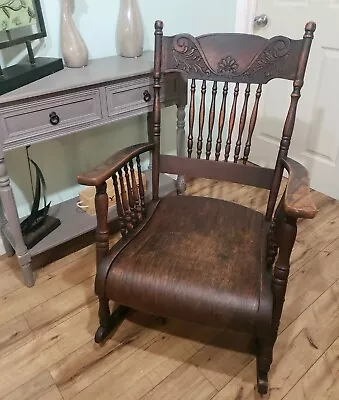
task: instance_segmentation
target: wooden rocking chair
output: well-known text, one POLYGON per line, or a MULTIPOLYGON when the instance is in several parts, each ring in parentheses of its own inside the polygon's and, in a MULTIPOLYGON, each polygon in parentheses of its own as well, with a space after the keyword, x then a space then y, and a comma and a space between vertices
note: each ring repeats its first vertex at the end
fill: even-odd
POLYGON ((306 168, 287 157, 295 121, 297 107, 316 23, 307 22, 302 40, 292 40, 281 35, 269 40, 255 35, 235 34, 211 34, 198 37, 182 34, 171 37, 163 36, 163 23, 158 20, 155 25, 154 105, 152 117, 153 129, 150 142, 135 145, 118 152, 96 168, 78 177, 78 183, 96 187, 97 239, 97 270, 95 290, 98 297, 100 326, 95 337, 96 342, 102 342, 124 317, 130 308, 159 316, 174 318, 247 333, 255 339, 256 347, 258 392, 262 394, 268 391, 268 374, 272 360, 273 347, 276 340, 289 275, 290 257, 296 236, 298 218, 314 218, 316 209, 309 197, 309 181, 306 168), (263 86, 275 77, 293 81, 291 100, 283 131, 275 169, 263 168, 247 164, 263 86), (171 196, 159 199, 159 173, 168 173, 236 182, 270 190, 266 215, 237 204, 221 200, 192 196, 171 196), (178 72, 191 80, 187 158, 160 154, 160 133, 162 76, 163 72, 178 72), (122 238, 109 251, 106 182, 108 178, 113 178, 122 238), (152 152, 152 200, 146 204, 141 174, 140 154, 152 152), (207 128, 206 158, 202 160, 207 81, 213 81, 207 128), (231 145, 240 85, 244 83, 244 98, 234 150, 231 145), (228 120, 228 133, 224 134, 226 115, 226 100, 230 83, 234 84, 233 103, 228 120), (252 83, 256 85, 253 107, 248 125, 248 134, 243 138, 252 83), (214 128, 218 82, 223 86, 220 111, 216 133, 214 128), (289 174, 287 186, 277 208, 278 194, 284 170, 289 174), (199 110, 194 103, 198 79, 202 81, 199 110), (193 158, 194 132, 197 132, 196 157, 193 158), (198 127, 194 130, 195 111, 199 111, 198 127), (109 301, 119 304, 111 313, 109 301), (231 150, 234 162, 229 162, 231 150), (217 141, 212 149, 213 138, 217 141))

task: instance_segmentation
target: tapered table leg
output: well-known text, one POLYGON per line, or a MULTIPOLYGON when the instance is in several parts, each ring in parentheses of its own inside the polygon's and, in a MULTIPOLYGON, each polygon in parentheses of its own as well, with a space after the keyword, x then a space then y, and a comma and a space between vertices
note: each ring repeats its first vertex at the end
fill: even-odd
POLYGON ((20 265, 24 283, 29 287, 34 286, 34 276, 31 264, 31 256, 24 242, 21 230, 19 218, 12 189, 10 183, 4 158, 0 158, 0 195, 4 217, 7 222, 8 230, 8 234, 6 233, 7 238, 4 242, 5 249, 9 251, 10 254, 13 254, 9 246, 13 247, 16 254, 20 265))

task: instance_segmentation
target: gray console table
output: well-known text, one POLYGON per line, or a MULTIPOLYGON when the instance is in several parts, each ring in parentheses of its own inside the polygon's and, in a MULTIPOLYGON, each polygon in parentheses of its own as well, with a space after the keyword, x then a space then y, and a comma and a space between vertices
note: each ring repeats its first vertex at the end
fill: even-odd
MULTIPOLYGON (((52 207, 51 213, 61 219, 61 226, 59 227, 30 250, 25 246, 21 232, 18 214, 5 162, 4 153, 9 150, 51 139, 133 116, 152 112, 152 86, 153 52, 145 52, 142 57, 135 59, 116 57, 92 60, 85 69, 65 69, 0 97, 0 220, 1 234, 7 256, 17 255, 21 267, 23 279, 27 286, 34 286, 34 276, 31 263, 33 257, 92 230, 96 224, 96 219, 84 213, 78 213, 76 205, 77 197, 52 207)), ((180 75, 168 74, 164 76, 164 88, 162 102, 163 106, 177 105, 177 142, 179 156, 184 151, 185 125, 185 111, 187 88, 180 75)), ((174 189, 173 180, 166 176, 162 176, 163 195, 174 189)), ((183 179, 179 179, 178 185, 184 186, 183 179)), ((115 218, 114 210, 109 218, 115 218)))

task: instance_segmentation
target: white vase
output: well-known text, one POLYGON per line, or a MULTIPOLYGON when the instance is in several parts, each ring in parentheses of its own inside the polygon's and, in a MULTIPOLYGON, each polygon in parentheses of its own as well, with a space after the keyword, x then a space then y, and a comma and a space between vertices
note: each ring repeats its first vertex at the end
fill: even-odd
POLYGON ((141 56, 143 51, 144 35, 142 20, 140 11, 137 0, 120 0, 120 7, 116 32, 116 41, 118 54, 124 57, 128 57, 132 58, 141 56))
POLYGON ((61 49, 64 60, 65 66, 72 68, 80 68, 86 66, 88 63, 88 51, 87 47, 80 34, 76 27, 72 17, 72 6, 73 0, 62 0, 61 23, 61 49))

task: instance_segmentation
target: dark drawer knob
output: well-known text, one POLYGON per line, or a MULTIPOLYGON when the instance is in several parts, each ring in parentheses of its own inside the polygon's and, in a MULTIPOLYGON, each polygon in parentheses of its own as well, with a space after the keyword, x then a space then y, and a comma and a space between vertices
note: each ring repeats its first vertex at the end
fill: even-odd
POLYGON ((54 112, 52 112, 49 114, 50 122, 52 125, 56 125, 59 124, 60 120, 60 117, 54 112))
POLYGON ((143 97, 145 102, 150 102, 152 97, 148 90, 145 90, 143 93, 143 97))

